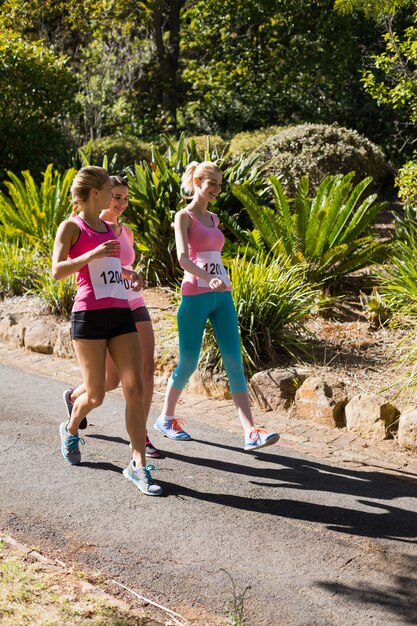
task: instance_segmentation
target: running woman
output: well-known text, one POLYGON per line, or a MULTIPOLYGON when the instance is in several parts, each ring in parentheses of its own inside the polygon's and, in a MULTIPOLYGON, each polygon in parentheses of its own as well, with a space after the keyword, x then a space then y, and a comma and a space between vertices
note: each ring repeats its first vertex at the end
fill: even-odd
POLYGON ((183 190, 193 197, 188 207, 175 214, 175 235, 177 256, 184 273, 181 290, 182 299, 177 315, 179 338, 179 362, 168 382, 162 413, 154 424, 154 428, 173 440, 190 440, 190 435, 182 429, 182 421, 175 417, 176 406, 182 391, 198 364, 204 330, 207 320, 211 322, 229 381, 230 389, 244 432, 244 450, 254 450, 276 443, 279 438, 279 433, 268 433, 254 425, 243 367, 237 316, 231 293, 231 285, 221 258, 221 253, 224 243, 224 236, 219 227, 219 218, 207 208, 221 191, 222 173, 214 162, 192 162, 187 166, 182 179, 183 190))
POLYGON ((72 199, 78 210, 78 214, 60 224, 55 239, 52 266, 53 277, 59 281, 75 273, 77 282, 77 290, 71 316, 71 335, 75 352, 82 372, 85 390, 74 402, 69 420, 60 424, 61 452, 66 461, 73 465, 79 464, 81 460, 79 444, 84 444, 78 433, 79 424, 90 411, 102 404, 105 394, 106 353, 109 352, 119 374, 125 399, 125 413, 126 427, 132 446, 132 460, 122 473, 146 495, 161 495, 163 489, 152 480, 151 472, 152 466, 147 466, 145 457, 146 417, 143 398, 142 355, 137 331, 127 297, 123 279, 130 280, 135 291, 141 288, 140 277, 132 270, 122 270, 120 259, 120 243, 110 226, 100 218, 101 211, 107 209, 112 199, 112 186, 108 173, 102 168, 94 166, 82 167, 76 175, 71 186, 72 199))
MULTIPOLYGON (((131 281, 124 279, 125 286, 127 290, 129 303, 137 329, 143 357, 143 387, 145 415, 148 417, 151 406, 154 386, 154 334, 151 319, 141 291, 135 291, 132 287, 131 281)), ((100 218, 113 227, 114 232, 120 243, 120 259, 122 267, 132 271, 135 258, 135 254, 133 245, 134 239, 133 231, 119 221, 128 205, 129 197, 129 191, 127 183, 121 176, 109 176, 112 187, 112 199, 108 208, 100 213, 100 218)), ((106 376, 105 391, 107 392, 117 388, 120 382, 120 376, 108 351, 106 357, 106 376)), ((67 410, 68 415, 70 418, 74 400, 86 391, 84 383, 74 389, 69 389, 64 392, 63 397, 67 410)), ((154 447, 146 432, 146 456, 152 458, 161 458, 161 453, 154 447)), ((87 426, 87 418, 84 418, 78 427, 84 430, 87 426)))

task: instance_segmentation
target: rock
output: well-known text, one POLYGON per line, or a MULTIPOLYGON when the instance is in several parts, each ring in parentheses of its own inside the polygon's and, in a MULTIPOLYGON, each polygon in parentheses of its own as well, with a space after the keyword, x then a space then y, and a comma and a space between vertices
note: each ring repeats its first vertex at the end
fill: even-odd
POLYGON ((52 354, 57 337, 58 332, 57 328, 57 324, 54 319, 40 318, 35 320, 29 325, 27 326, 24 339, 24 344, 26 348, 32 351, 47 354, 52 354))
POLYGON ((53 354, 58 357, 67 359, 75 357, 75 354, 70 334, 70 330, 71 326, 70 321, 64 325, 59 325, 57 328, 57 335, 55 345, 53 349, 53 354))
POLYGON ((348 401, 344 383, 338 383, 331 386, 327 384, 324 380, 318 377, 308 377, 297 391, 295 395, 295 403, 298 413, 305 419, 309 419, 319 424, 334 427, 340 427, 344 426, 344 408, 348 401))
POLYGON ((251 401, 257 408, 268 411, 273 410, 288 409, 294 401, 295 395, 297 390, 307 377, 309 371, 290 369, 272 368, 257 373, 249 380, 249 392, 251 401))
POLYGON ((6 314, 0 321, 0 339, 1 339, 17 347, 23 347, 25 339, 26 325, 23 320, 17 320, 17 318, 10 314, 6 314))
POLYGON ((347 430, 354 432, 366 437, 375 438, 380 440, 392 438, 392 433, 389 427, 397 420, 399 412, 394 406, 381 396, 373 394, 361 393, 352 397, 345 408, 346 422, 347 430))
POLYGON ((411 410, 413 411, 408 411, 400 415, 398 429, 398 441, 401 446, 414 452, 417 452, 417 410, 411 410))

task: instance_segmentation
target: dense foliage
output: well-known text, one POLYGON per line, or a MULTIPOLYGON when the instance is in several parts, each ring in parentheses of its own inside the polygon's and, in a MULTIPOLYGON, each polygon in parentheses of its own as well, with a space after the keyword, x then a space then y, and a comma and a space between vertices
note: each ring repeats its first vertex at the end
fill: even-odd
POLYGON ((272 206, 265 206, 247 184, 233 186, 233 192, 242 202, 250 216, 256 229, 252 234, 253 241, 270 253, 283 258, 291 265, 302 265, 309 280, 315 282, 327 283, 345 274, 368 266, 383 257, 387 252, 388 243, 377 240, 377 234, 369 229, 375 217, 383 208, 383 204, 376 202, 376 195, 365 195, 366 190, 372 180, 368 178, 353 186, 353 172, 346 175, 329 176, 323 179, 313 197, 309 197, 309 181, 307 177, 301 178, 292 204, 278 179, 271 176, 271 183, 274 201, 272 206))
POLYGON ((382 151, 370 141, 356 132, 342 127, 310 124, 306 124, 285 129, 268 138, 255 149, 252 154, 259 157, 260 162, 267 164, 266 170, 268 174, 278 176, 289 194, 293 195, 302 176, 308 176, 313 190, 315 190, 326 175, 346 174, 352 171, 356 174, 356 182, 368 176, 372 177, 376 185, 380 188, 387 170, 386 162, 382 151))

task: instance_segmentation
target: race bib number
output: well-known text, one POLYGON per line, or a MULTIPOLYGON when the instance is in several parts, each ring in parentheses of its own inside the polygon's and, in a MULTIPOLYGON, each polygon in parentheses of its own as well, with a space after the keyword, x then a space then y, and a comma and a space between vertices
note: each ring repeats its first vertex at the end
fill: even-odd
MULTIPOLYGON (((196 265, 209 273, 213 278, 218 277, 225 283, 227 287, 230 287, 230 281, 221 259, 220 251, 205 251, 203 252, 198 252, 196 258, 196 265)), ((209 287, 209 282, 204 279, 198 278, 197 283, 199 287, 209 287)))
POLYGON ((122 270, 119 257, 103 257, 105 258, 92 260, 88 265, 94 293, 96 299, 108 298, 127 299, 127 295, 122 275, 122 270))
POLYGON ((136 300, 142 296, 142 290, 136 291, 133 290, 132 284, 132 280, 130 279, 125 278, 123 279, 125 290, 126 288, 126 294, 129 301, 132 301, 136 300))

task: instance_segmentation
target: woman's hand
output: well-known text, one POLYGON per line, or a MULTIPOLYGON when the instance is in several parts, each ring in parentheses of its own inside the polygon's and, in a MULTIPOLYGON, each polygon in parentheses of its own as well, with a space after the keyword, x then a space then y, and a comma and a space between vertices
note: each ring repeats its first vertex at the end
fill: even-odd
POLYGON ((131 284, 132 288, 133 291, 137 292, 141 290, 143 286, 143 279, 140 275, 133 271, 131 274, 130 279, 131 284))
POLYGON ((111 239, 96 247, 92 252, 92 259, 98 259, 102 258, 106 256, 120 256, 120 242, 116 239, 111 239))
POLYGON ((209 286, 213 291, 224 292, 227 288, 226 284, 224 283, 222 279, 216 276, 216 277, 211 278, 209 281, 209 286))

